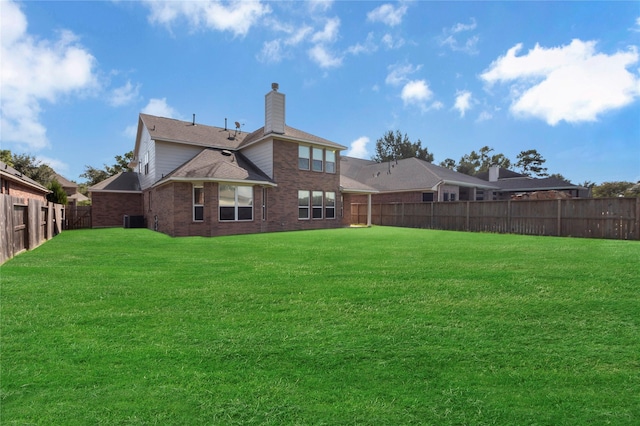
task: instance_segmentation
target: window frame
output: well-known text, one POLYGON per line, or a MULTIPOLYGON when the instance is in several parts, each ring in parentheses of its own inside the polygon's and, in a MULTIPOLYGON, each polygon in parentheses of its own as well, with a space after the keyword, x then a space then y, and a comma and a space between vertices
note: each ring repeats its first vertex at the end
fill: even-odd
POLYGON ((253 186, 245 185, 238 185, 222 183, 218 185, 218 211, 219 213, 218 222, 249 222, 254 220, 254 205, 255 195, 253 186), (221 194, 223 190, 228 190, 229 188, 233 188, 233 205, 229 204, 223 204, 223 198, 221 194), (251 195, 249 203, 242 204, 241 201, 242 194, 241 193, 240 188, 250 190, 251 195), (227 219, 229 209, 233 209, 233 219, 227 219), (250 211, 250 218, 242 218, 243 212, 250 211), (225 209, 225 213, 223 215, 223 209, 225 209))
POLYGON ((298 220, 309 220, 311 216, 311 210, 310 206, 311 202, 311 191, 307 190, 298 190, 298 220), (306 210, 306 217, 300 215, 303 210, 306 210), (306 205, 300 202, 306 197, 306 205), (302 195, 306 192, 306 196, 302 195))
POLYGON ((325 149, 325 172, 328 173, 335 174, 336 172, 336 151, 327 149, 326 151, 325 149), (332 157, 332 161, 329 160, 329 155, 333 156, 332 157))
POLYGON ((311 191, 311 200, 312 210, 311 215, 312 219, 317 220, 324 219, 324 191, 311 191), (316 203, 319 201, 319 204, 316 203))
POLYGON ((299 144, 298 147, 298 170, 311 170, 311 146, 299 144), (302 162, 306 160, 306 166, 305 168, 302 162), (306 156, 302 155, 304 154, 303 150, 306 150, 306 156))
POLYGON ((324 149, 316 147, 311 147, 311 170, 315 172, 324 172, 324 149), (319 159, 316 157, 320 157, 319 159))
POLYGON ((336 219, 336 193, 333 191, 327 191, 324 195, 325 201, 325 205, 324 209, 325 213, 325 219, 327 219, 331 220, 336 219), (329 202, 330 197, 328 196, 331 194, 333 202, 332 205, 329 202), (331 215, 329 214, 331 211, 331 215))
POLYGON ((193 184, 192 189, 192 222, 204 222, 204 211, 205 199, 204 186, 201 184, 193 184), (202 218, 198 219, 197 213, 199 210, 202 218), (199 200, 196 194, 197 189, 200 193, 199 200))

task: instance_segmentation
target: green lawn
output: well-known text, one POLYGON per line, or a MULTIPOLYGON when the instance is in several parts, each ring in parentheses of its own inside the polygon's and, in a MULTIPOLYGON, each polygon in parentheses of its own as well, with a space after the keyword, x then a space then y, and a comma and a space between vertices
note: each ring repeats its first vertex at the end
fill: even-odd
POLYGON ((149 424, 170 425, 223 424, 396 425, 419 424, 573 425, 636 424, 640 418, 640 242, 468 233, 376 227, 209 238, 173 238, 141 228, 68 231, 30 252, 23 253, 0 267, 0 362, 0 420, 1 424, 82 425, 149 424))

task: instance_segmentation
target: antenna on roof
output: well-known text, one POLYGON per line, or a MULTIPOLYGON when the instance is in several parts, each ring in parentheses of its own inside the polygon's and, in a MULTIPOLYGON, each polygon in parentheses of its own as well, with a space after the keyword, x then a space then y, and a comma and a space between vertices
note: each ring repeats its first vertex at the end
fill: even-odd
POLYGON ((235 133, 236 135, 239 130, 241 126, 241 124, 237 121, 235 121, 236 131, 237 132, 235 133))

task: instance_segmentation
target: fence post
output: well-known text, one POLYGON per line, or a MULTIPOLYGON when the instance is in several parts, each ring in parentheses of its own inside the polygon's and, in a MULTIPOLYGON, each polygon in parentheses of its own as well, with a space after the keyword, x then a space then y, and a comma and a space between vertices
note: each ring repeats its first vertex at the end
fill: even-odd
POLYGON ((506 232, 509 233, 511 233, 512 232, 511 227, 511 218, 512 214, 511 207, 511 199, 507 200, 507 228, 506 232))
POLYGON ((468 231, 469 231, 470 226, 469 209, 470 208, 469 201, 467 201, 466 204, 466 213, 465 230, 468 231))
POLYGON ((562 236, 561 227, 561 205, 562 199, 558 199, 557 202, 557 236, 562 236))
POLYGON ((634 228, 634 233, 635 239, 640 240, 640 197, 637 197, 636 200, 635 219, 634 224, 635 230, 634 228))

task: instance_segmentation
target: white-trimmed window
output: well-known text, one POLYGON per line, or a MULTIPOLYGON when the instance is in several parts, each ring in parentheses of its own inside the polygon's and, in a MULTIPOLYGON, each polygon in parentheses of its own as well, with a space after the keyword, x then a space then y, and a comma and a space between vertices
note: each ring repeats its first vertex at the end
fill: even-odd
POLYGON ((328 219, 335 219, 336 199, 335 192, 326 192, 325 195, 325 218, 328 219))
POLYGON ((312 169, 313 171, 322 172, 323 170, 323 149, 314 147, 312 150, 312 169))
POLYGON ((193 221, 204 221, 204 189, 202 185, 193 185, 193 221))
POLYGON ((220 184, 219 189, 219 221, 248 221, 253 220, 253 187, 249 186, 240 186, 224 184, 220 184))
POLYGON ((310 191, 304 190, 298 190, 298 211, 299 209, 298 217, 299 219, 308 220, 310 216, 310 191))
POLYGON ((303 145, 299 145, 299 154, 298 161, 299 169, 304 170, 309 170, 310 168, 310 147, 308 146, 303 145))
POLYGON ((147 151, 144 156, 144 173, 146 176, 149 172, 149 154, 147 151))
POLYGON ((313 219, 323 219, 323 191, 312 191, 312 215, 313 219))
POLYGON ((334 150, 326 150, 325 153, 325 171, 328 173, 335 173, 336 171, 336 155, 334 150))

